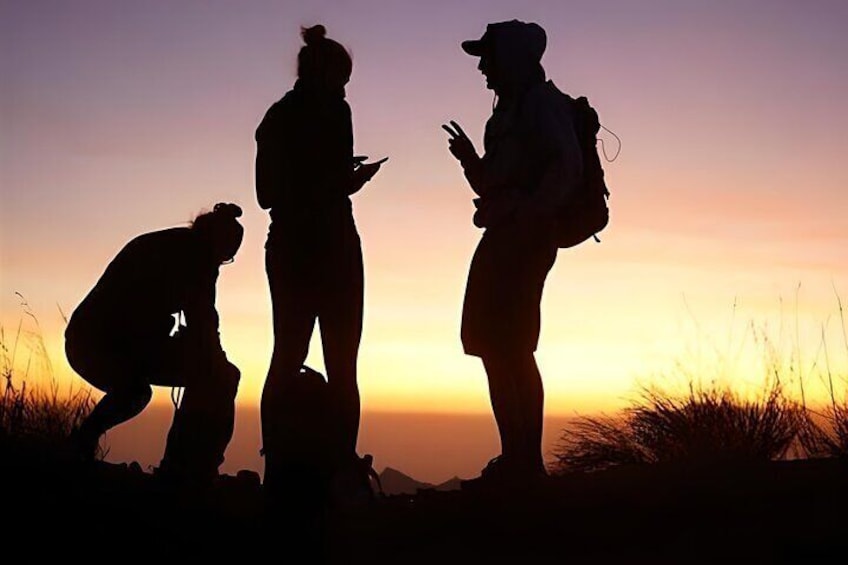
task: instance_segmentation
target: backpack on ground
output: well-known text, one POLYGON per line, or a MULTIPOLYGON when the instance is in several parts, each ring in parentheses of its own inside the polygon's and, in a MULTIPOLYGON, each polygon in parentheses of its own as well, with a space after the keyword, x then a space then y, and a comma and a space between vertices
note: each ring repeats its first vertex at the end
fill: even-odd
POLYGON ((265 445, 261 453, 265 458, 265 483, 282 496, 288 496, 295 492, 304 497, 329 497, 342 503, 367 501, 376 498, 379 492, 379 482, 374 480, 373 457, 369 454, 362 456, 352 453, 341 452, 338 439, 338 414, 332 403, 328 382, 321 373, 307 366, 303 366, 292 379, 286 392, 285 401, 276 415, 278 430, 276 445, 265 445))
POLYGON ((591 238, 599 242, 598 234, 609 224, 609 209, 607 201, 610 195, 604 179, 604 172, 597 149, 597 135, 601 127, 597 112, 589 103, 585 96, 574 98, 553 87, 559 99, 558 103, 565 104, 576 134, 583 160, 583 173, 579 185, 557 215, 557 244, 560 249, 573 247, 591 238))

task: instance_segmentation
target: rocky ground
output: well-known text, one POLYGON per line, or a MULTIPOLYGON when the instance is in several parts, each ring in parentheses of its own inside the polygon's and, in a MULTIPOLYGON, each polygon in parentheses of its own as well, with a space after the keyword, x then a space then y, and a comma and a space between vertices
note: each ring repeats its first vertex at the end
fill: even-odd
MULTIPOLYGON (((222 478, 212 490, 200 493, 170 488, 136 465, 100 463, 84 467, 34 450, 2 449, 2 530, 7 552, 14 547, 25 563, 44 559, 59 561, 159 562, 177 559, 250 562, 415 563, 484 563, 523 562, 527 559, 588 563, 777 563, 844 562, 848 539, 848 464, 837 460, 805 460, 744 467, 639 467, 552 478, 542 483, 455 490, 420 489, 414 494, 396 494, 332 507, 324 514, 267 513, 258 474, 247 472, 222 478)), ((302 485, 292 485, 292 491, 310 500, 302 485)))

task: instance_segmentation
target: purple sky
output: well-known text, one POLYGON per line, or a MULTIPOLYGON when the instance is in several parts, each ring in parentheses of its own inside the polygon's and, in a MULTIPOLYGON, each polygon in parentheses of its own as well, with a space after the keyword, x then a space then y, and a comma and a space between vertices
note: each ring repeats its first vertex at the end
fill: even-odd
POLYGON ((461 40, 480 36, 488 22, 516 18, 539 22, 550 37, 543 62, 550 77, 567 92, 589 95, 604 123, 624 141, 620 158, 606 165, 611 187, 613 220, 602 245, 562 253, 548 286, 540 358, 549 375, 550 404, 569 411, 574 397, 602 404, 617 399, 636 377, 685 349, 681 319, 722 333, 735 300, 746 307, 739 318, 769 316, 802 284, 802 306, 813 326, 833 314, 834 288, 848 299, 848 171, 848 111, 848 3, 841 1, 549 1, 407 2, 41 1, 0 1, 0 324, 13 329, 22 315, 15 291, 23 293, 38 316, 49 342, 58 348, 62 324, 55 305, 70 313, 123 242, 141 232, 179 224, 220 200, 238 201, 245 209, 246 240, 235 264, 223 271, 219 295, 224 339, 245 372, 244 399, 255 399, 269 358, 270 311, 261 256, 268 216, 255 205, 253 189, 253 133, 266 108, 293 84, 300 25, 322 24, 354 54, 354 72, 347 94, 353 110, 357 153, 391 159, 354 204, 365 250, 367 294, 362 366, 365 406, 411 406, 423 396, 432 408, 487 410, 481 367, 460 352, 457 324, 467 265, 479 234, 471 225, 471 195, 447 150, 440 124, 456 118, 479 145, 492 100, 472 59, 459 50, 461 40))

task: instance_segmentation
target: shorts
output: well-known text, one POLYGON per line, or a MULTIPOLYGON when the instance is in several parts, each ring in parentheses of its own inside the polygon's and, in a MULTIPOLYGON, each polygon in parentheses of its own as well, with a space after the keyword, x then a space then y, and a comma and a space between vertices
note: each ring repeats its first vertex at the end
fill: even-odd
POLYGON ((533 230, 519 231, 512 223, 486 229, 478 245, 470 266, 465 293, 462 314, 461 338, 465 354, 483 357, 492 352, 507 350, 513 352, 534 352, 537 348, 541 323, 540 306, 545 280, 555 261, 558 249, 546 232, 533 230))

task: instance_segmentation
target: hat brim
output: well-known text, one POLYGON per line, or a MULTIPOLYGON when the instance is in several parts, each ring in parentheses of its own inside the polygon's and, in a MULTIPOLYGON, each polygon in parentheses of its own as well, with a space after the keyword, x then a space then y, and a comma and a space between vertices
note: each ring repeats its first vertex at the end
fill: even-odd
POLYGON ((482 56, 485 50, 485 43, 481 40, 467 40, 462 42, 461 46, 464 51, 468 54, 474 56, 482 56))

